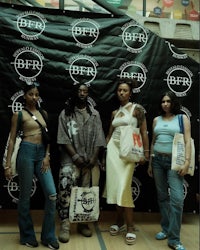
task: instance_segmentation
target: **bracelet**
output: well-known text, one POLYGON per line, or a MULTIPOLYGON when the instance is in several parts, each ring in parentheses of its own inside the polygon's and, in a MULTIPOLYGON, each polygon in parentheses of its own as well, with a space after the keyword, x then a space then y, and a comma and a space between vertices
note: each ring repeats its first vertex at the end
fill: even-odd
POLYGON ((4 167, 4 170, 10 169, 10 167, 4 167))
POLYGON ((80 157, 79 154, 78 155, 77 153, 72 156, 72 161, 74 162, 80 157))
POLYGON ((190 159, 189 158, 185 158, 185 161, 190 161, 190 159))

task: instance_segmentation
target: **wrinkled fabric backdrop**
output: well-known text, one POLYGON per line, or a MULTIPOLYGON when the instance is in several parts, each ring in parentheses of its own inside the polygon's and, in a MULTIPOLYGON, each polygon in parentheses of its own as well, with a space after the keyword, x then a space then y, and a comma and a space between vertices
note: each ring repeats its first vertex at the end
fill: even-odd
MULTIPOLYGON (((198 73, 199 64, 165 40, 143 27, 134 20, 125 15, 98 14, 82 12, 65 11, 52 9, 27 7, 0 3, 0 122, 0 155, 2 159, 10 127, 10 119, 13 112, 21 109, 23 105, 23 94, 21 87, 34 81, 39 82, 41 91, 41 106, 49 112, 49 127, 52 139, 51 152, 51 165, 56 184, 58 180, 59 162, 59 151, 56 144, 57 122, 58 115, 63 108, 74 84, 83 83, 89 86, 91 101, 99 111, 101 116, 105 133, 107 134, 111 113, 118 105, 115 94, 116 85, 114 80, 118 77, 124 77, 135 78, 138 82, 138 86, 133 91, 133 98, 135 102, 142 104, 146 111, 150 141, 151 139, 151 126, 153 118, 158 114, 158 101, 162 92, 170 89, 176 93, 182 105, 182 111, 189 117, 192 127, 192 136, 195 140, 196 152, 196 161, 198 157, 199 101, 199 77, 198 73)), ((133 180, 133 195, 136 207, 134 211, 158 211, 155 188, 153 180, 147 176, 147 165, 143 166, 137 166, 133 180)), ((3 174, 3 168, 0 168, 0 208, 16 208, 19 190, 17 176, 7 183, 3 174)), ((196 211, 197 207, 195 196, 198 189, 198 182, 199 170, 195 169, 195 177, 186 176, 184 185, 185 193, 185 211, 196 211)), ((37 179, 33 179, 32 208, 43 208, 43 197, 37 179)), ((102 191, 105 183, 105 173, 102 171, 100 187, 102 191)), ((113 209, 105 203, 105 199, 101 199, 101 205, 103 209, 113 209)))

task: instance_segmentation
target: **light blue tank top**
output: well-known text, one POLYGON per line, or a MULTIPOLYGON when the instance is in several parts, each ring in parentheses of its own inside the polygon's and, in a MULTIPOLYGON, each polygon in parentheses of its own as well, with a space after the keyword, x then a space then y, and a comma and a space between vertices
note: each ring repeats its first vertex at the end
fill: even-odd
POLYGON ((164 153, 172 153, 172 146, 174 135, 175 133, 179 133, 180 132, 180 128, 178 119, 178 115, 176 115, 173 119, 169 121, 163 120, 162 116, 159 116, 157 120, 156 125, 154 129, 154 133, 156 137, 155 140, 154 147, 154 151, 164 153))

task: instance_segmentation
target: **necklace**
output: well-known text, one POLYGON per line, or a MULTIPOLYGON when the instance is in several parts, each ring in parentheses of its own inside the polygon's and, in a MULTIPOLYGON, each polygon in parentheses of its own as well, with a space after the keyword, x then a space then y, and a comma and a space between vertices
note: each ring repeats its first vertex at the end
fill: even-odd
POLYGON ((81 112, 82 112, 86 110, 86 107, 85 107, 81 109, 79 108, 77 109, 81 112))

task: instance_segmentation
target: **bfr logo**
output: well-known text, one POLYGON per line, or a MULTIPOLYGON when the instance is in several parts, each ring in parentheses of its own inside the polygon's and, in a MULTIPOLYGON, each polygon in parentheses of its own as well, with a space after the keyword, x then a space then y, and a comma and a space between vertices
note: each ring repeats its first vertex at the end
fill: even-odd
POLYGON ((74 84, 82 83, 87 85, 88 86, 90 85, 90 81, 91 83, 96 77, 97 73, 97 69, 96 67, 98 66, 97 62, 93 58, 86 56, 79 56, 72 58, 69 63, 70 63, 69 72, 70 76, 74 82, 74 84))
MULTIPOLYGON (((19 198, 19 193, 20 189, 19 191, 18 179, 18 175, 16 174, 12 179, 8 181, 7 185, 4 185, 5 189, 6 187, 8 191, 8 193, 12 199, 13 202, 16 203, 17 203, 19 199, 18 196, 19 198)), ((31 193, 31 198, 35 193, 37 188, 36 183, 37 179, 35 176, 33 179, 31 193)))
POLYGON ((177 65, 168 69, 167 73, 166 71, 167 77, 168 78, 164 79, 167 83, 170 90, 174 92, 177 96, 185 96, 187 92, 191 88, 192 84, 192 78, 193 74, 192 73, 189 69, 181 65, 177 65))
POLYGON ((15 70, 20 77, 20 80, 27 81, 25 82, 30 82, 35 81, 37 76, 41 73, 43 66, 43 56, 40 51, 39 51, 34 48, 29 47, 31 48, 25 47, 27 48, 22 48, 16 51, 14 54, 15 59, 13 63, 12 61, 11 64, 14 64, 15 70))

